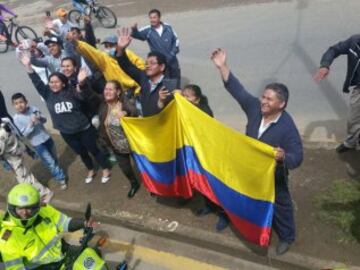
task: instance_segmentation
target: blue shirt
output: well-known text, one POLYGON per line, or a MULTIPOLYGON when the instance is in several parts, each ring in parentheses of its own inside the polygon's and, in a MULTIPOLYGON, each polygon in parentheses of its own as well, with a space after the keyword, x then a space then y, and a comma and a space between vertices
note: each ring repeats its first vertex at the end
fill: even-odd
POLYGON ((302 163, 303 157, 303 149, 300 135, 294 122, 290 115, 284 110, 277 122, 270 125, 258 139, 259 128, 262 120, 261 105, 259 99, 250 94, 233 74, 231 72, 228 80, 224 82, 225 86, 228 91, 240 105, 246 114, 248 122, 246 128, 246 135, 259 140, 272 146, 282 148, 285 152, 285 158, 284 163, 287 169, 295 169, 302 163))
POLYGON ((40 112, 38 108, 29 105, 25 113, 16 113, 13 118, 15 124, 23 135, 30 141, 33 146, 37 146, 47 141, 51 137, 47 131, 44 126, 46 119, 40 112), (40 122, 35 124, 32 123, 32 118, 37 111, 40 115, 40 122))

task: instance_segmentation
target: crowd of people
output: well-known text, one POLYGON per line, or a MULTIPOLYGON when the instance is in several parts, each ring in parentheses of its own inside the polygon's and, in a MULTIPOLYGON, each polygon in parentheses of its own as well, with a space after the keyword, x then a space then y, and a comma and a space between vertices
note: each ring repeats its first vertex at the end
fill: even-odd
MULTIPOLYGON (((91 184, 97 173, 93 159, 99 164, 102 170, 101 183, 106 184, 111 178, 111 167, 110 160, 115 160, 129 181, 128 198, 134 197, 140 186, 134 164, 131 160, 131 150, 120 121, 121 117, 147 117, 159 113, 172 99, 175 92, 182 94, 188 101, 213 118, 213 112, 199 86, 195 84, 186 85, 181 89, 181 75, 179 62, 177 56, 179 52, 179 40, 173 28, 161 20, 160 10, 154 9, 148 12, 150 25, 139 29, 136 23, 128 28, 119 29, 116 35, 108 36, 98 45, 90 17, 84 16, 85 26, 84 30, 68 21, 66 9, 60 8, 55 13, 58 18, 54 19, 48 16, 44 22, 44 42, 26 40, 16 45, 16 57, 23 65, 34 87, 46 105, 54 128, 59 131, 63 140, 80 158, 87 171, 83 178, 84 184, 91 184), (128 48, 133 39, 147 41, 150 50, 145 60, 128 48)), ((247 117, 246 135, 273 146, 276 152, 275 159, 277 163, 275 174, 275 208, 273 222, 273 228, 280 238, 277 248, 277 254, 284 254, 295 240, 295 226, 292 202, 288 187, 288 178, 289 170, 299 167, 303 159, 303 152, 301 139, 295 123, 286 109, 289 98, 289 92, 286 86, 280 83, 273 83, 266 85, 260 99, 250 94, 230 70, 226 62, 227 55, 223 49, 215 49, 210 57, 221 75, 225 88, 240 105, 247 117)), ((47 120, 44 113, 30 103, 24 93, 18 92, 9 97, 16 112, 14 116, 9 115, 5 105, 4 96, 0 94, 0 157, 3 168, 14 172, 19 183, 29 183, 39 192, 42 202, 49 202, 54 193, 39 182, 24 164, 24 153, 28 153, 39 158, 45 168, 49 171, 61 190, 66 190, 73 179, 68 179, 59 162, 54 141, 44 125, 47 120)), ((347 51, 357 41, 349 40, 330 48, 321 61, 321 67, 315 76, 316 81, 326 77, 333 59, 347 51)), ((353 118, 353 125, 349 129, 349 137, 337 150, 342 153, 358 145, 359 130, 356 112, 353 118)), ((216 227, 218 231, 225 229, 229 222, 224 212, 206 199, 205 206, 198 211, 198 215, 203 216, 216 209, 219 214, 219 221, 216 227)), ((3 17, 0 12, 0 32, 6 36, 8 31, 4 28, 3 17)), ((352 70, 352 77, 347 80, 345 88, 354 84, 354 73, 359 72, 352 70)), ((1 4, 0 9, 12 15, 16 14, 1 4)), ((10 217, 22 215, 10 212, 10 217)), ((75 222, 74 228, 82 227, 75 222)))

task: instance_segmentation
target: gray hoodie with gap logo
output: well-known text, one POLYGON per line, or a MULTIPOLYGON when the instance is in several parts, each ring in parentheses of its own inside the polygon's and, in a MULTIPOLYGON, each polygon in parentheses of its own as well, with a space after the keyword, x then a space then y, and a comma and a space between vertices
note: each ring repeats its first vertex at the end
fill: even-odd
POLYGON ((81 109, 83 101, 80 94, 76 93, 75 89, 70 88, 66 88, 56 93, 50 90, 49 86, 44 84, 41 80, 39 76, 34 72, 29 74, 30 79, 31 79, 34 86, 40 95, 44 98, 52 120, 54 128, 65 134, 74 134, 85 130, 90 127, 90 122, 81 109))

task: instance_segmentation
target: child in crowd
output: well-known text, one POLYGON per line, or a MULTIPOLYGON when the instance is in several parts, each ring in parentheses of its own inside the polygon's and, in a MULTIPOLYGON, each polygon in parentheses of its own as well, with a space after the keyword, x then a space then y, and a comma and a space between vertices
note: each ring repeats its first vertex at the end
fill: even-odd
POLYGON ((29 106, 26 97, 21 93, 17 93, 12 96, 12 104, 17 112, 14 116, 14 122, 22 134, 30 141, 41 160, 44 165, 49 171, 62 190, 67 188, 64 171, 59 166, 56 153, 55 144, 53 140, 47 131, 44 126, 46 119, 37 108, 33 106, 29 106))

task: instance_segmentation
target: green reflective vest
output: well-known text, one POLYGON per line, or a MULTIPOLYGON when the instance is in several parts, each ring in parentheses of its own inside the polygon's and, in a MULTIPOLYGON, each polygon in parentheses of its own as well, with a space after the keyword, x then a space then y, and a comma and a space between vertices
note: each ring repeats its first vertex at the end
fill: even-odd
POLYGON ((62 254, 61 247, 62 246, 60 233, 68 231, 68 226, 71 219, 54 208, 49 205, 41 207, 38 216, 33 225, 27 228, 21 227, 15 224, 8 215, 3 219, 0 234, 0 247, 4 264, 7 270, 19 270, 32 269, 40 266, 41 265, 57 262, 63 259, 64 255, 62 254))

